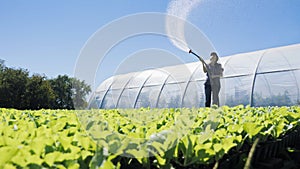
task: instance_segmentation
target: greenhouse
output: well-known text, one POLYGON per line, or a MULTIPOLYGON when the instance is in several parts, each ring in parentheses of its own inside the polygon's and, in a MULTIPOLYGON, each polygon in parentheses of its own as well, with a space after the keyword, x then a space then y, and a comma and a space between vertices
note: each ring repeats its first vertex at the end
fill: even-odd
MULTIPOLYGON (((220 104, 231 106, 243 104, 243 105, 260 106, 269 106, 298 105, 300 95, 299 91, 300 83, 300 44, 292 45, 238 54, 220 58, 219 63, 221 63, 224 69, 223 77, 221 79, 220 104)), ((118 75, 109 78, 102 83, 93 94, 90 104, 90 108, 101 108, 105 109, 118 108, 138 108, 142 107, 159 108, 184 107, 204 107, 205 98, 204 91, 204 83, 206 79, 206 75, 203 71, 201 62, 193 62, 193 63, 171 66, 131 73, 118 75)))

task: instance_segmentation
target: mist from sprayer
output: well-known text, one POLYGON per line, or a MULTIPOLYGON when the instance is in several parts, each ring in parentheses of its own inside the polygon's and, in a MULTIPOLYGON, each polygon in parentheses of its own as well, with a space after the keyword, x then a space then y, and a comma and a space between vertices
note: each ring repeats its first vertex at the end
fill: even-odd
POLYGON ((185 34, 185 22, 191 11, 199 4, 201 0, 172 0, 169 4, 167 10, 167 14, 176 17, 167 17, 166 20, 166 32, 169 38, 173 45, 177 47, 177 48, 186 52, 189 52, 190 50, 186 41, 185 34))

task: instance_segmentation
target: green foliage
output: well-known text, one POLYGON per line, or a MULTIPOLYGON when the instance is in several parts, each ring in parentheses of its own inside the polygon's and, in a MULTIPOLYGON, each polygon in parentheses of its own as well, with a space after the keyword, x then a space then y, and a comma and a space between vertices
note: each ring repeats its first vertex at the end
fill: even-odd
POLYGON ((65 75, 63 76, 59 75, 57 78, 48 80, 45 76, 43 76, 36 74, 29 76, 29 71, 22 69, 15 69, 6 67, 3 60, 0 60, 0 107, 5 108, 28 109, 42 109, 40 108, 63 109, 86 108, 87 106, 86 97, 91 91, 90 87, 83 81, 81 81, 75 78, 71 78, 65 75))
POLYGON ((242 150, 243 145, 248 144, 249 148, 257 139, 261 142, 279 139, 300 124, 300 107, 262 107, 256 108, 240 106, 232 107, 223 106, 219 108, 181 109, 155 109, 143 108, 139 109, 89 110, 52 110, 24 111, 12 109, 0 109, 0 154, 6 154, 0 157, 0 168, 129 168, 197 168, 201 166, 217 164, 226 154, 231 155, 242 150))
POLYGON ((5 67, 0 73, 0 107, 12 107, 17 109, 21 109, 26 105, 24 99, 25 101, 26 95, 26 85, 28 81, 28 76, 29 72, 27 70, 21 69, 14 69, 5 67))
POLYGON ((91 91, 91 89, 89 85, 88 85, 83 81, 81 81, 75 78, 71 78, 66 75, 61 76, 60 74, 57 78, 49 80, 55 96, 55 99, 52 105, 52 108, 57 109, 83 109, 87 107, 86 97, 91 91))
POLYGON ((72 98, 72 83, 71 78, 67 77, 69 76, 63 75, 64 76, 59 75, 57 78, 53 79, 50 80, 50 83, 55 95, 55 99, 53 103, 52 108, 57 109, 74 109, 74 106, 72 98))
POLYGON ((75 114, 71 111, 67 111, 63 110, 59 111, 50 110, 28 111, 23 111, 11 109, 0 109, 0 153, 6 156, 0 155, 0 169, 7 165, 22 168, 30 168, 33 166, 40 166, 44 168, 79 168, 80 166, 84 166, 86 160, 94 155, 96 144, 81 130, 75 114))
POLYGON ((38 75, 34 75, 30 77, 26 85, 26 90, 25 94, 26 96, 24 100, 25 104, 26 103, 23 108, 24 109, 32 109, 51 108, 52 106, 52 104, 51 104, 55 98, 54 92, 50 85, 49 81, 45 77, 38 75))
POLYGON ((85 98, 91 91, 91 87, 87 85, 84 81, 81 81, 75 78, 71 78, 72 88, 72 98, 74 105, 75 108, 78 109, 83 109, 87 107, 88 105, 85 98))
POLYGON ((4 71, 3 70, 5 67, 4 60, 0 59, 0 71, 4 71))

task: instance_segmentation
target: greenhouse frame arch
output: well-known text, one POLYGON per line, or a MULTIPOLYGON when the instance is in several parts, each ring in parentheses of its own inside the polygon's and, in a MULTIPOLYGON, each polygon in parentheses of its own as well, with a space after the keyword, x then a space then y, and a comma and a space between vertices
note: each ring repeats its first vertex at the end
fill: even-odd
MULTIPOLYGON (((222 65, 224 69, 223 77, 221 79, 220 104, 231 106, 239 105, 264 106, 283 106, 298 105, 300 95, 299 91, 300 77, 300 44, 292 45, 262 50, 253 52, 237 54, 225 57, 221 57, 219 61, 222 65)), ((186 64, 171 66, 124 74, 113 76, 102 82, 93 94, 89 107, 94 108, 112 109, 113 108, 138 108, 142 107, 159 108, 184 107, 204 107, 205 98, 204 91, 204 83, 206 79, 206 75, 203 71, 201 62, 194 62, 186 64)))

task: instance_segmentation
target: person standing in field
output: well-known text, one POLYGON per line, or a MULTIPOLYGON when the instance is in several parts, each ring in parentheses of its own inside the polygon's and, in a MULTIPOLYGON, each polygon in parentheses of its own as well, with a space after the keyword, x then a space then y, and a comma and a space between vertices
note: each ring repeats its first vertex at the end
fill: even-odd
POLYGON ((212 104, 215 105, 219 106, 219 94, 221 86, 220 81, 220 79, 223 75, 224 68, 223 70, 221 63, 217 63, 219 58, 216 52, 212 52, 210 55, 210 63, 206 64, 204 63, 206 62, 201 61, 203 65, 203 71, 207 74, 207 78, 205 83, 204 84, 205 94, 206 102, 205 100, 205 105, 206 107, 210 107, 211 105, 211 94, 212 96, 212 104))

